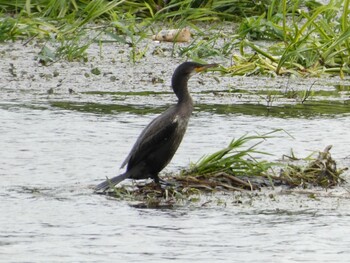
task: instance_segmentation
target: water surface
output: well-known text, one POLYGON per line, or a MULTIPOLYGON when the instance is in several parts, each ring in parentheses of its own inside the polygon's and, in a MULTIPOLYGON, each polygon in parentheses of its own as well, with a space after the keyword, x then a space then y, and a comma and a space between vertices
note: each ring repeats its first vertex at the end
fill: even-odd
MULTIPOLYGON (((93 194, 92 186, 120 172, 119 167, 142 129, 147 123, 174 101, 174 97, 169 91, 168 82, 173 66, 162 67, 164 61, 145 62, 138 65, 120 63, 111 68, 109 59, 91 61, 120 78, 112 83, 107 76, 84 77, 84 72, 90 70, 88 65, 58 63, 48 68, 33 66, 30 57, 12 61, 18 73, 17 78, 9 75, 5 63, 1 64, 0 114, 1 118, 0 163, 1 186, 0 191, 0 262, 164 262, 168 261, 191 262, 348 262, 350 254, 349 184, 332 189, 295 190, 288 192, 280 188, 251 193, 216 194, 202 197, 199 202, 170 209, 142 209, 131 207, 128 203, 93 194), (150 72, 167 80, 164 84, 151 84, 150 72), (46 79, 44 74, 60 69, 60 76, 46 79), (115 67, 125 68, 124 80, 115 67)), ((338 79, 320 81, 317 89, 332 92, 327 101, 335 100, 328 105, 315 95, 307 104, 289 109, 296 99, 287 100, 279 97, 287 79, 243 78, 220 78, 220 84, 213 77, 215 73, 195 77, 190 81, 196 106, 186 136, 174 159, 164 172, 176 172, 207 154, 224 147, 233 139, 246 134, 263 133, 282 128, 294 137, 284 133, 263 143, 260 149, 275 154, 267 158, 275 160, 292 151, 301 158, 332 143, 332 155, 341 167, 349 165, 349 113, 346 102, 347 90, 337 90, 338 79), (265 100, 269 93, 253 93, 264 83, 268 90, 278 90, 272 103, 265 100), (248 92, 232 92, 233 85, 248 92), (314 108, 318 101, 322 107, 314 108)), ((298 80, 289 85, 295 89, 307 88, 312 80, 298 80)), ((2 54, 4 61, 10 60, 11 51, 2 54)), ((15 45, 13 50, 20 53, 24 51, 15 45)))

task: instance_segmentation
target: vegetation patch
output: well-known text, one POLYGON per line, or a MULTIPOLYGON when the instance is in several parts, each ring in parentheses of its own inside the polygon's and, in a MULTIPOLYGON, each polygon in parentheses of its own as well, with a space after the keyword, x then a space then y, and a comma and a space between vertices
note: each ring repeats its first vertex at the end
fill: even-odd
POLYGON ((221 67, 221 73, 229 75, 272 75, 321 76, 325 74, 334 74, 343 77, 350 74, 350 45, 349 0, 332 0, 326 5, 313 0, 269 0, 255 1, 235 0, 197 1, 187 0, 157 1, 153 0, 143 1, 111 1, 103 0, 89 1, 75 0, 7 1, 0 1, 0 41, 24 40, 26 45, 34 39, 44 42, 38 58, 43 65, 48 65, 60 59, 85 61, 89 60, 86 51, 91 44, 97 41, 99 44, 115 42, 130 47, 130 60, 135 63, 144 57, 148 49, 147 41, 159 28, 166 29, 177 27, 177 29, 190 28, 194 36, 193 41, 187 45, 174 45, 171 55, 184 57, 199 61, 209 58, 230 58, 231 65, 221 67))
POLYGON ((347 168, 338 170, 335 160, 332 159, 330 152, 331 146, 327 146, 323 151, 319 152, 316 158, 310 157, 301 160, 293 156, 288 158, 288 163, 284 164, 281 162, 271 162, 261 159, 261 155, 268 154, 255 149, 258 145, 267 139, 273 137, 274 132, 268 134, 252 136, 243 136, 233 141, 225 148, 212 154, 205 156, 186 170, 177 175, 167 175, 163 177, 164 183, 160 186, 153 182, 149 183, 133 183, 132 185, 126 184, 115 186, 105 194, 114 197, 119 200, 129 201, 132 206, 152 208, 166 208, 196 202, 204 195, 211 193, 242 191, 255 191, 265 187, 283 186, 288 189, 293 188, 310 188, 315 187, 332 188, 346 181, 340 176, 347 168), (294 164, 297 160, 300 164, 294 164))
MULTIPOLYGON (((323 151, 319 152, 317 158, 309 161, 306 165, 301 166, 290 163, 281 169, 279 177, 273 176, 272 179, 280 180, 282 184, 285 184, 291 187, 301 187, 306 188, 310 186, 319 186, 325 188, 330 188, 344 182, 344 179, 339 176, 346 169, 338 169, 335 160, 331 157, 330 150, 333 146, 329 145, 323 151)), ((291 158, 295 160, 295 156, 291 158)))

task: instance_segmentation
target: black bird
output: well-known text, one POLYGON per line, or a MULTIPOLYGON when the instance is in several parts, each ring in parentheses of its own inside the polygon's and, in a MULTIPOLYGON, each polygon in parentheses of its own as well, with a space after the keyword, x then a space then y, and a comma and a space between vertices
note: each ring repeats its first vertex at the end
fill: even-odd
POLYGON ((152 178, 158 185, 160 180, 158 174, 172 159, 180 144, 185 134, 189 119, 193 110, 193 103, 187 87, 187 83, 189 79, 194 73, 203 71, 208 68, 217 66, 217 64, 201 64, 193 62, 185 62, 177 67, 172 77, 172 88, 178 99, 177 104, 171 107, 157 117, 144 129, 134 145, 131 151, 121 166, 122 169, 127 163, 126 172, 103 182, 95 187, 95 191, 104 192, 113 186, 128 178, 133 179, 143 179, 152 178))

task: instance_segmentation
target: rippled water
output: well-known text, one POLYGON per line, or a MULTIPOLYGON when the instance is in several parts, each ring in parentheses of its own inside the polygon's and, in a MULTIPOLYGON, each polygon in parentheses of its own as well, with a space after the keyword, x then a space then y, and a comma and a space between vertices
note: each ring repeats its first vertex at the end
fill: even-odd
MULTIPOLYGON (((75 68, 62 69, 68 77, 65 83, 65 89, 60 88, 52 94, 47 94, 46 89, 56 85, 57 80, 29 80, 33 77, 9 81, 9 76, 3 73, 8 81, 1 83, 0 116, 0 177, 0 262, 164 262, 168 261, 191 262, 348 262, 350 254, 350 188, 348 184, 331 190, 315 189, 316 197, 300 189, 288 192, 278 188, 251 193, 217 194, 203 197, 198 203, 181 206, 171 209, 142 209, 131 207, 128 203, 93 194, 91 187, 105 178, 116 174, 120 165, 143 127, 166 105, 173 102, 173 97, 164 86, 163 93, 141 97, 124 94, 97 93, 104 89, 109 92, 113 89, 120 91, 123 84, 106 82, 104 88, 100 87, 102 79, 83 79, 78 73, 68 74, 69 69, 75 72, 75 68), (67 87, 73 88, 76 92, 68 95, 67 87), (92 94, 84 91, 99 91, 92 94), (148 110, 154 107, 159 107, 153 111, 148 110)), ((256 104, 241 106, 240 111, 234 111, 234 103, 241 103, 253 99, 227 92, 220 94, 210 91, 215 82, 212 78, 201 87, 206 93, 194 88, 194 96, 197 106, 182 145, 166 171, 177 171, 206 154, 222 148, 233 138, 239 137, 246 133, 262 133, 281 128, 292 134, 293 138, 284 133, 263 143, 260 149, 276 154, 268 158, 277 159, 293 150, 296 155, 303 157, 330 144, 333 144, 332 155, 339 162, 339 166, 349 165, 349 135, 350 124, 346 104, 338 114, 309 114, 298 116, 271 114, 264 108, 254 108, 256 104)), ((255 89, 258 79, 235 79, 242 88, 255 89)), ((217 90, 227 90, 232 79, 214 85, 217 90)), ((133 83, 147 75, 136 73, 133 77, 133 83)), ((195 84, 205 77, 196 77, 191 85, 195 84)), ((131 93, 136 87, 126 85, 131 93)), ((272 85, 280 86, 278 78, 272 85)), ((173 69, 165 69, 166 76, 173 69)), ((47 68, 35 68, 41 72, 47 68)))
MULTIPOLYGON (((230 262, 347 262, 350 252, 350 211, 347 187, 335 190, 335 197, 323 197, 315 201, 303 195, 282 195, 279 190, 274 190, 274 201, 264 192, 252 197, 243 195, 241 204, 235 202, 238 194, 211 198, 212 203, 204 207, 186 206, 171 210, 147 210, 132 208, 126 203, 93 194, 89 186, 99 182, 105 177, 113 175, 141 129, 154 115, 134 116, 129 114, 101 115, 60 110, 35 110, 18 107, 12 107, 0 110, 2 118, 0 148, 1 146, 0 171, 1 175, 0 258, 1 262, 101 262, 115 260, 126 262, 162 262, 169 260, 207 262, 219 261, 230 262), (226 206, 216 202, 217 198, 225 198, 226 206)), ((317 149, 331 143, 335 145, 334 156, 347 157, 346 132, 350 127, 345 117, 341 118, 305 120, 296 119, 287 121, 276 118, 233 116, 210 116, 206 113, 197 113, 192 120, 186 139, 168 170, 174 170, 198 159, 201 155, 223 146, 227 143, 227 139, 252 130, 267 131, 275 127, 283 128, 292 133, 295 139, 285 137, 273 139, 265 146, 277 153, 286 153, 291 147, 300 153, 307 153, 309 149, 317 149), (346 130, 337 137, 332 136, 334 130, 346 130), (308 132, 300 130, 306 126, 308 132)))

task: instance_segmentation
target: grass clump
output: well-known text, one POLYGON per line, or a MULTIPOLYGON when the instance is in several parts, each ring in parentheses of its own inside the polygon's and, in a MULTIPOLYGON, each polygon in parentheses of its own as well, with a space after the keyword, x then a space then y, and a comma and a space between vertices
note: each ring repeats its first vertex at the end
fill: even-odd
POLYGON ((349 0, 343 1, 337 0, 331 1, 326 5, 319 5, 310 10, 305 10, 300 7, 299 1, 294 1, 292 6, 287 4, 287 0, 281 1, 273 1, 267 13, 257 17, 251 17, 242 22, 238 30, 238 37, 242 40, 240 43, 240 54, 233 56, 234 65, 227 70, 234 74, 273 74, 277 75, 292 74, 300 76, 319 76, 325 73, 338 74, 342 76, 350 73, 349 64, 350 47, 349 43, 350 29, 347 19, 349 15, 349 0), (261 40, 270 41, 271 44, 260 46, 251 40, 261 40), (277 14, 272 11, 277 5, 277 14))
POLYGON ((77 32, 77 35, 70 35, 63 38, 58 39, 54 39, 48 42, 44 45, 39 53, 36 58, 38 59, 41 64, 45 66, 63 59, 70 62, 75 61, 84 61, 84 62, 88 61, 87 50, 90 45, 94 40, 88 39, 82 39, 86 36, 81 36, 82 32, 77 32))
POLYGON ((202 175, 216 173, 227 173, 235 176, 244 175, 260 175, 267 171, 272 165, 272 163, 257 160, 253 155, 255 154, 266 155, 267 153, 256 150, 256 147, 266 139, 271 138, 270 134, 261 135, 249 136, 245 135, 237 139, 233 139, 226 148, 212 154, 203 157, 188 170, 183 175, 202 175), (253 143, 250 147, 245 145, 253 142, 259 139, 258 143, 253 143))

